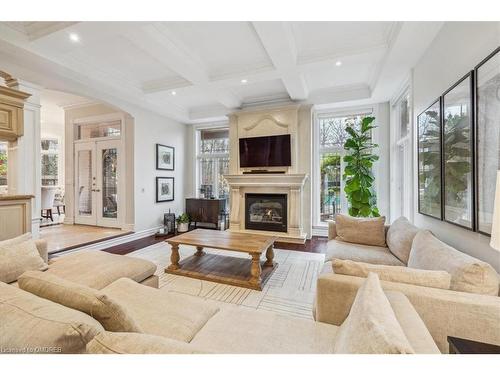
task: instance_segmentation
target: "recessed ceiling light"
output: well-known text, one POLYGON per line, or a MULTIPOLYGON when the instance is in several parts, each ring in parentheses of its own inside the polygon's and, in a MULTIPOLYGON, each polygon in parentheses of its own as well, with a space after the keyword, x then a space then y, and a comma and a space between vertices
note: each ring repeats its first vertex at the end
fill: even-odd
POLYGON ((74 33, 70 33, 69 36, 70 40, 73 42, 79 42, 80 38, 78 34, 74 33))
POLYGON ((176 91, 172 91, 171 94, 173 96, 175 96, 177 94, 176 91))
POLYGON ((246 79, 242 79, 241 82, 243 84, 245 84, 249 81, 246 79))
POLYGON ((339 59, 338 61, 336 61, 335 65, 338 67, 342 65, 342 63, 339 59))

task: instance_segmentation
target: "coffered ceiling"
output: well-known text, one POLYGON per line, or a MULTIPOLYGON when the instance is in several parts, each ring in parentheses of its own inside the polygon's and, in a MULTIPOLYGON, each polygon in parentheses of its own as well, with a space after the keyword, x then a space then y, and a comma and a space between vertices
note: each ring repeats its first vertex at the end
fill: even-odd
POLYGON ((64 76, 93 85, 123 100, 134 103, 186 123, 224 116, 235 109, 259 104, 296 101, 318 104, 357 100, 386 100, 390 98, 441 27, 441 22, 38 22, 0 22, 0 47, 4 47, 4 56, 0 51, 0 69, 3 59, 24 59, 23 65, 32 71, 38 68, 48 73, 57 66, 64 76))

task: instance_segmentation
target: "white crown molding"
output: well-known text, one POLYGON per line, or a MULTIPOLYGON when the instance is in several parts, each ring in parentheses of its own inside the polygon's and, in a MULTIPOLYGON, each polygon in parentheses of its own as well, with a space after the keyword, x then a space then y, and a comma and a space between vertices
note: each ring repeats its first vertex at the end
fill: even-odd
POLYGON ((70 110, 75 109, 84 108, 95 105, 101 104, 103 104, 98 101, 90 100, 82 102, 81 102, 65 105, 61 106, 61 105, 58 106, 64 110, 70 110))

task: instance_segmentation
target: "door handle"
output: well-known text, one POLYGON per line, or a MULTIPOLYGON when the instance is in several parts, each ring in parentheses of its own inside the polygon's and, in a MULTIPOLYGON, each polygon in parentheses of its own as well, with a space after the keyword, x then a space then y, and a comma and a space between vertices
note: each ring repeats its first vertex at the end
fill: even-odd
POLYGON ((100 192, 100 189, 92 189, 93 192, 100 192))

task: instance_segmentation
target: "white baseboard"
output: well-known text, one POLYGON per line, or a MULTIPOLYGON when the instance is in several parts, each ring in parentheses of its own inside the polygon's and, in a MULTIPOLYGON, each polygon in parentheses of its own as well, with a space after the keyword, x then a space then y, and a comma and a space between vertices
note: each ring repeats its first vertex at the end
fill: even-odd
POLYGON ((78 251, 87 250, 102 250, 111 247, 143 238, 157 233, 161 226, 156 227, 132 233, 122 236, 98 242, 94 244, 86 245, 76 248, 70 249, 66 251, 56 254, 57 256, 64 255, 78 251))
POLYGON ((312 231, 312 235, 317 236, 329 237, 328 236, 328 228, 321 228, 317 227, 315 228, 313 227, 312 231))

